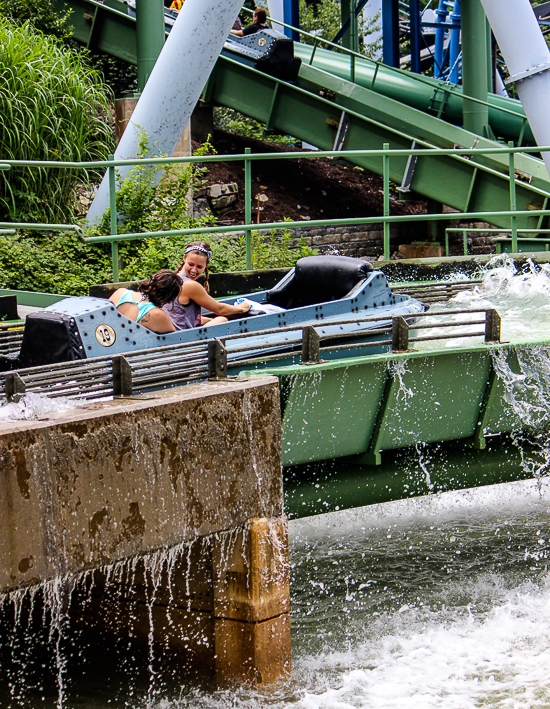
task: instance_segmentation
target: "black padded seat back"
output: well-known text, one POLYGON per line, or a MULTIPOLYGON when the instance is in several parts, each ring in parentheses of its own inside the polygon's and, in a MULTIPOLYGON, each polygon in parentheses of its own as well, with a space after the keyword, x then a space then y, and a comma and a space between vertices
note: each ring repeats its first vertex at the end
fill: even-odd
POLYGON ((374 270, 371 263, 363 260, 344 256, 309 256, 298 260, 293 271, 289 274, 267 294, 267 302, 288 309, 337 300, 344 297, 374 270))
POLYGON ((84 348, 74 319, 66 315, 44 310, 29 314, 26 319, 22 343, 17 366, 23 368, 77 360, 86 358, 84 348))

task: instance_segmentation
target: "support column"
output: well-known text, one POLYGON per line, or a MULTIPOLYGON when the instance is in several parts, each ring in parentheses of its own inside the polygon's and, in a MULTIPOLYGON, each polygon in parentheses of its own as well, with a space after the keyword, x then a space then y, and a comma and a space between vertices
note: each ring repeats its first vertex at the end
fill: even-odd
POLYGON ((382 18, 383 40, 383 60, 385 64, 395 67, 399 67, 400 52, 399 51, 399 25, 398 0, 382 0, 382 18))
POLYGON ((488 136, 488 108, 487 104, 488 96, 488 55, 486 17, 480 0, 462 0, 461 6, 462 28, 462 77, 464 102, 463 106, 463 127, 467 130, 482 136, 488 136), (467 100, 470 97, 486 103, 483 104, 467 100))
POLYGON ((136 32, 137 54, 138 86, 139 91, 143 90, 164 44, 165 39, 164 6, 163 0, 136 0, 136 32))

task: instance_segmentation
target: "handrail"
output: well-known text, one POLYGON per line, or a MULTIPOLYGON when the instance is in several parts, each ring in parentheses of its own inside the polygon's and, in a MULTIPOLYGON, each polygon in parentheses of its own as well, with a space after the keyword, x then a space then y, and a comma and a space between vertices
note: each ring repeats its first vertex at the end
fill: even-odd
MULTIPOLYGON (((48 231, 73 231, 88 243, 112 243, 113 280, 118 281, 118 242, 135 240, 210 233, 222 233, 245 232, 246 242, 247 267, 251 267, 251 255, 250 232, 262 229, 275 229, 350 225, 382 223, 384 227, 384 258, 389 260, 390 250, 389 224, 405 222, 469 219, 486 220, 496 217, 510 216, 513 250, 517 251, 517 234, 522 231, 515 223, 518 217, 548 216, 550 209, 520 210, 515 209, 515 188, 516 178, 514 158, 516 153, 549 152, 550 146, 523 148, 510 145, 491 148, 440 148, 432 147, 401 149, 390 149, 387 143, 384 148, 375 150, 307 151, 276 153, 248 153, 233 155, 139 158, 131 158, 127 160, 73 161, 7 160, 3 162, 10 167, 96 168, 107 167, 113 184, 116 165, 152 165, 201 163, 235 161, 245 161, 245 206, 252 204, 250 166, 254 160, 338 158, 365 156, 382 158, 384 162, 383 186, 384 198, 384 214, 376 217, 345 218, 341 219, 275 222, 254 225, 247 219, 245 224, 219 227, 201 227, 153 232, 117 234, 115 190, 111 196, 111 235, 84 237, 81 225, 46 224, 11 222, 0 222, 0 229, 24 229, 48 231), (389 195, 390 191, 389 162, 392 157, 427 156, 454 156, 457 160, 475 164, 478 169, 502 178, 503 173, 476 161, 477 156, 508 154, 508 178, 510 182, 510 209, 487 212, 462 212, 439 214, 389 215, 389 195)), ((550 194, 547 190, 531 185, 529 190, 548 199, 550 194)))
POLYGON ((11 371, 0 377, 0 393, 3 387, 6 400, 16 402, 28 392, 38 393, 53 398, 59 397, 78 398, 127 397, 137 393, 179 385, 202 379, 225 379, 228 375, 228 368, 245 366, 257 362, 272 362, 300 356, 302 365, 321 364, 321 352, 359 350, 372 347, 388 346, 392 352, 407 353, 411 342, 483 336, 485 344, 500 343, 500 317, 495 309, 476 309, 415 313, 369 317, 360 316, 354 319, 338 321, 338 324, 381 321, 382 327, 360 331, 322 334, 317 330, 323 324, 287 326, 188 343, 183 343, 75 361, 11 371), (410 330, 433 328, 470 326, 477 324, 485 324, 483 331, 429 335, 424 337, 410 336, 410 330), (485 320, 480 320, 419 325, 417 321, 423 317, 485 313, 485 320), (289 332, 301 333, 291 339, 270 340, 253 344, 249 341, 265 335, 289 332), (378 335, 391 335, 391 339, 371 340, 378 335), (251 354, 245 360, 235 356, 242 352, 251 354), (225 343, 229 340, 238 345, 228 350, 225 343), (323 340, 330 340, 330 344, 322 345, 323 340), (360 341, 367 336, 371 341, 360 341))
MULTIPOLYGON (((363 54, 354 51, 341 45, 337 44, 279 20, 275 19, 268 15, 267 19, 274 24, 280 25, 300 34, 311 38, 314 42, 314 47, 320 43, 326 44, 344 54, 350 55, 350 59, 358 58, 376 65, 376 73, 380 67, 389 68, 383 61, 373 59, 363 54)), ((429 86, 462 99, 463 95, 456 84, 450 85, 446 82, 406 71, 398 67, 391 67, 392 71, 429 86)), ((497 107, 493 104, 478 98, 468 96, 468 102, 482 105, 516 117, 527 123, 528 120, 525 114, 499 106, 497 107)), ((253 11, 243 6, 242 10, 252 15, 253 11)), ((373 89, 374 81, 370 88, 373 89)))

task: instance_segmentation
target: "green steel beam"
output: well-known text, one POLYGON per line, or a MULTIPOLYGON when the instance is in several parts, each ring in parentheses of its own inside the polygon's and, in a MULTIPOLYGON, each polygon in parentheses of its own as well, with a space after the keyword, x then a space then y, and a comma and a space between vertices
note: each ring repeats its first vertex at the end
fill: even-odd
POLYGON ((163 47, 165 38, 164 9, 164 0, 139 0, 136 4, 136 30, 137 52, 138 86, 138 90, 142 91, 163 47))
POLYGON ((461 0, 462 40, 462 81, 464 102, 463 107, 463 125, 466 130, 487 137, 489 124, 488 99, 487 55, 488 51, 487 42, 486 17, 480 0, 461 0), (470 97, 478 100, 471 102, 470 97))
POLYGON ((63 0, 54 0, 53 4, 56 11, 61 14, 66 11, 68 5, 72 11, 68 24, 72 26, 74 39, 82 43, 88 48, 103 52, 132 64, 137 64, 136 21, 128 15, 126 3, 121 0, 107 0, 103 3, 92 0, 72 0, 68 3, 63 0))
POLYGON ((5 296, 16 295, 18 305, 37 307, 46 307, 65 299, 69 296, 37 292, 24 291, 8 289, 0 289, 0 296, 5 296))
MULTIPOLYGON (((511 371, 521 371, 516 346, 487 344, 480 346, 367 356, 307 366, 301 365, 264 369, 260 373, 277 375, 286 394, 283 409, 283 465, 290 466, 312 462, 353 456, 354 461, 378 463, 380 452, 415 446, 418 442, 429 443, 461 440, 483 448, 482 437, 487 434, 508 433, 522 428, 524 424, 506 402, 506 387, 493 371, 493 353, 504 349, 511 371), (304 425, 304 411, 307 411, 307 425, 304 425)), ((525 391, 524 396, 536 405, 537 392, 525 391)))
MULTIPOLYGON (((281 133, 293 135, 326 150, 333 148, 340 119, 345 111, 349 124, 343 149, 379 149, 388 142, 391 149, 410 149, 414 141, 418 147, 451 148, 457 146, 484 148, 497 147, 497 143, 478 136, 393 100, 307 65, 302 65, 296 85, 288 84, 221 56, 210 78, 213 102, 239 111, 259 121, 270 120, 270 124, 281 133)), ((487 212, 510 209, 509 162, 507 156, 494 154, 475 158, 435 155, 418 157, 410 187, 412 191, 460 210, 487 212)), ((524 181, 516 180, 517 209, 521 211, 540 206, 550 191, 550 181, 543 162, 524 154, 515 154, 515 169, 524 181)), ((358 156, 348 158, 351 162, 379 174, 383 174, 383 161, 380 157, 358 156)), ((390 179, 400 185, 405 172, 407 157, 392 157, 390 164, 390 179)), ((510 217, 492 218, 491 223, 498 227, 510 227, 510 217)), ((534 218, 519 217, 518 227, 534 227, 534 218)))

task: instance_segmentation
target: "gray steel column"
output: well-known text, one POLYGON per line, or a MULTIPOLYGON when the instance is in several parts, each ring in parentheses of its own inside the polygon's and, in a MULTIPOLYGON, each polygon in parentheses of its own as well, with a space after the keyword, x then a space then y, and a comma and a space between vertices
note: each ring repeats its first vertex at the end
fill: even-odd
MULTIPOLYGON (((142 131, 147 134, 151 148, 157 154, 172 155, 218 57, 242 4, 242 0, 186 0, 158 58, 115 153, 115 159, 127 159, 136 155, 142 131)), ((109 206, 109 191, 108 180, 104 178, 87 215, 88 222, 101 217, 109 206)), ((122 166, 119 170, 122 177, 127 175, 132 166, 122 166)))

